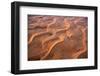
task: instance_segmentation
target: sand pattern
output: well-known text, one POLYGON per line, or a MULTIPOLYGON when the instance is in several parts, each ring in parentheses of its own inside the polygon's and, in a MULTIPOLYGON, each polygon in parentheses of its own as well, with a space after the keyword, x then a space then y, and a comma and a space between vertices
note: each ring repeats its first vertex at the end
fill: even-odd
POLYGON ((66 16, 47 16, 43 15, 39 16, 39 15, 37 16, 33 15, 29 15, 28 18, 28 60, 44 60, 61 59, 73 59, 86 58, 88 57, 87 52, 88 52, 87 47, 87 17, 82 17, 66 16))

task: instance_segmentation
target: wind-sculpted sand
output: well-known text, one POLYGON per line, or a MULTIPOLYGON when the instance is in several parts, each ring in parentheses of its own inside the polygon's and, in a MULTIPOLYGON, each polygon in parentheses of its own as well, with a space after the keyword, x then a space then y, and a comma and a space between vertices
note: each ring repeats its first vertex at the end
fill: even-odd
POLYGON ((66 16, 44 16, 46 15, 41 16, 29 15, 28 18, 28 60, 45 60, 62 59, 75 59, 86 58, 88 57, 87 53, 88 55, 87 44, 87 17, 82 17, 66 16))

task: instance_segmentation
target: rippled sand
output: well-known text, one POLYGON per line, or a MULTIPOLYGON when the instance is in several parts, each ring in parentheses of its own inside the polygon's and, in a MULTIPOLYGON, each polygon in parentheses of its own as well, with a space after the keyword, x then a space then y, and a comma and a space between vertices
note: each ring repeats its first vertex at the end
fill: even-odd
POLYGON ((87 47, 88 49, 87 44, 87 19, 88 21, 87 17, 83 17, 67 16, 51 16, 39 15, 41 16, 33 15, 28 15, 28 60, 32 61, 33 60, 44 60, 61 59, 75 59, 86 58, 88 57, 87 52, 88 52, 87 47))

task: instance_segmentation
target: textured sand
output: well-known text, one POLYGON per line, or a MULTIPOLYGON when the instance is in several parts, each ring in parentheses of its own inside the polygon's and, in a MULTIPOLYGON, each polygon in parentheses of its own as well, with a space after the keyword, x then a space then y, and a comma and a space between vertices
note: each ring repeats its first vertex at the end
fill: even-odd
POLYGON ((29 15, 28 18, 28 60, 43 60, 60 59, 72 59, 81 58, 85 58, 89 57, 87 55, 88 50, 86 49, 88 48, 87 45, 87 17, 82 17, 66 16, 41 16, 29 15))

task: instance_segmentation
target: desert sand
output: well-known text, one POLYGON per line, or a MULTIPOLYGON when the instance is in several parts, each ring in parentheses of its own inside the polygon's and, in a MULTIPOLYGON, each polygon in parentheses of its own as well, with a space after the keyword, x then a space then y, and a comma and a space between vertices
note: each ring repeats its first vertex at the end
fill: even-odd
POLYGON ((55 59, 53 60, 62 59, 77 59, 88 58, 87 41, 88 43, 87 38, 87 31, 88 21, 87 17, 68 16, 54 16, 38 15, 28 15, 28 45, 27 43, 28 47, 28 59, 29 61, 38 60, 51 60, 55 59))

